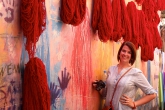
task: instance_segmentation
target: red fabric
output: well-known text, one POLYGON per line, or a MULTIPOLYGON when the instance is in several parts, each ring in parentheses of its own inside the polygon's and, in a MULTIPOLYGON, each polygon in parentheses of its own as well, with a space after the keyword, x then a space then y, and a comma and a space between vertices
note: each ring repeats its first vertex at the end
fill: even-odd
POLYGON ((130 41, 132 36, 130 20, 127 12, 126 5, 124 0, 113 0, 112 2, 112 6, 114 17, 114 28, 113 35, 113 39, 116 43, 122 36, 125 41, 130 41))
POLYGON ((138 9, 137 11, 135 3, 131 1, 132 2, 128 2, 127 6, 127 10, 130 20, 131 25, 132 29, 131 27, 132 31, 132 36, 130 41, 135 45, 136 49, 138 49, 139 45, 139 29, 140 31, 139 26, 139 22, 138 9))
POLYGON ((114 40, 110 37, 112 37, 113 30, 113 26, 114 24, 113 19, 112 8, 110 0, 94 0, 93 5, 92 16, 92 20, 91 22, 92 28, 95 34, 98 29, 98 33, 99 39, 103 42, 105 42, 109 40, 114 40))
POLYGON ((36 47, 36 42, 38 41, 40 34, 44 31, 46 24, 46 16, 45 1, 43 0, 21 0, 21 26, 23 30, 23 33, 26 38, 26 46, 25 44, 26 49, 28 52, 30 58, 33 57, 34 57, 34 55, 36 47))
POLYGON ((83 20, 85 16, 86 10, 86 0, 61 0, 60 15, 61 20, 65 23, 68 24, 70 24, 76 26, 80 24, 83 20))
POLYGON ((31 58, 27 64, 26 65, 24 73, 23 88, 23 95, 22 93, 23 101, 23 110, 50 110, 50 93, 47 82, 46 70, 44 65, 40 59, 38 58, 31 58))

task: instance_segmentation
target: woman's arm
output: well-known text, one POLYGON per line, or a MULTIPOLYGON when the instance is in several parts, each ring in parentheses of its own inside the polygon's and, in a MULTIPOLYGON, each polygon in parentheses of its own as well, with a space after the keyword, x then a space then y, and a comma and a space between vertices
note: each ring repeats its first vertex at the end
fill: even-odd
POLYGON ((134 75, 133 73, 132 82, 134 83, 135 87, 140 88, 146 95, 140 99, 134 102, 132 99, 125 95, 121 95, 123 96, 120 98, 121 103, 125 105, 127 105, 132 108, 133 107, 134 109, 134 106, 139 106, 147 103, 156 97, 157 92, 156 91, 149 83, 145 76, 144 76, 142 72, 136 72, 136 70, 134 75))
POLYGON ((155 92, 154 94, 145 95, 145 96, 138 100, 134 102, 135 104, 135 106, 139 106, 147 103, 152 100, 156 97, 156 96, 155 92))
POLYGON ((147 103, 152 100, 156 97, 156 94, 154 93, 152 94, 150 94, 145 96, 138 100, 134 102, 133 100, 132 102, 132 99, 125 95, 122 95, 121 99, 120 97, 120 102, 123 104, 128 106, 132 108, 136 108, 136 107, 147 103))

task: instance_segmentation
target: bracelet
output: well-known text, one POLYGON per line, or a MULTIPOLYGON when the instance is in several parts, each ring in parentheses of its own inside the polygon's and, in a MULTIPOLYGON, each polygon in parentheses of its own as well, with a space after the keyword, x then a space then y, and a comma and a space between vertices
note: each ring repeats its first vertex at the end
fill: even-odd
POLYGON ((133 101, 134 107, 132 107, 132 109, 136 109, 135 101, 134 103, 133 101))

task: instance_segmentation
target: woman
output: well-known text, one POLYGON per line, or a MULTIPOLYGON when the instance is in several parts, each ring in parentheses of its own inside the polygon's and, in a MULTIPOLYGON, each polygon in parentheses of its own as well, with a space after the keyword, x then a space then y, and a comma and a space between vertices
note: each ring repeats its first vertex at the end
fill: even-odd
MULTIPOLYGON (((103 89, 99 92, 101 93, 106 91, 106 95, 105 104, 106 107, 110 106, 110 102, 111 100, 112 99, 112 105, 114 109, 115 110, 129 110, 136 109, 136 107, 144 104, 150 101, 156 97, 156 93, 157 93, 154 88, 150 85, 146 78, 143 74, 141 70, 132 67, 136 59, 136 50, 134 44, 130 42, 124 42, 121 46, 118 52, 117 58, 119 63, 117 65, 111 66, 108 70, 108 76, 106 82, 106 88, 103 89), (139 88, 147 95, 138 100, 134 101, 135 95, 138 88, 139 88), (120 79, 116 88, 114 95, 113 94, 116 84, 119 79, 120 79), (121 79, 119 78, 127 71, 128 71, 121 79), (112 98, 112 94, 113 96, 113 100, 112 98)), ((97 84, 97 82, 96 81, 93 85, 95 88, 97 84)))

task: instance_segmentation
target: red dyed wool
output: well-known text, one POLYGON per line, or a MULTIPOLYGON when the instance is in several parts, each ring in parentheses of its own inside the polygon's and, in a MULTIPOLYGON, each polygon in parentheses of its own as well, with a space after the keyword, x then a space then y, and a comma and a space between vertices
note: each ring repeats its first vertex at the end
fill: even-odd
POLYGON ((121 10, 122 18, 121 19, 122 23, 122 27, 124 31, 123 39, 126 41, 130 41, 132 38, 132 32, 131 28, 133 28, 131 26, 130 19, 128 15, 128 13, 126 7, 125 0, 121 0, 121 10))
POLYGON ((150 39, 152 40, 153 44, 153 48, 157 48, 155 47, 161 48, 162 46, 161 38, 159 32, 158 34, 158 30, 157 26, 160 21, 160 19, 157 12, 157 8, 155 2, 152 0, 146 0, 143 2, 142 9, 144 11, 146 19, 147 27, 149 31, 147 32, 152 33, 149 35, 151 35, 150 39))
POLYGON ((113 38, 112 39, 116 42, 124 35, 124 31, 122 27, 122 23, 121 16, 122 16, 121 9, 121 4, 120 0, 113 0, 112 3, 112 7, 114 18, 114 23, 113 36, 112 35, 113 38))
POLYGON ((152 60, 153 60, 154 56, 153 42, 152 41, 151 37, 152 37, 148 29, 146 23, 147 25, 145 18, 144 12, 142 10, 138 10, 139 22, 139 44, 141 48, 141 60, 145 61, 152 60))
POLYGON ((143 11, 142 10, 138 10, 139 24, 139 30, 138 28, 139 32, 139 46, 143 47, 141 46, 145 45, 144 41, 145 42, 146 35, 147 31, 146 33, 147 30, 146 29, 145 16, 143 11), (144 44, 143 45, 143 43, 144 43, 144 44))
POLYGON ((30 58, 34 57, 34 55, 36 47, 36 42, 38 41, 40 34, 44 31, 46 24, 46 14, 45 1, 43 0, 21 0, 21 10, 20 8, 21 14, 21 26, 23 30, 23 33, 26 38, 26 43, 25 47, 28 52, 30 58))
POLYGON ((131 25, 132 29, 131 27, 132 31, 130 32, 132 32, 132 36, 130 41, 135 45, 136 49, 138 49, 139 45, 139 30, 140 32, 139 27, 139 22, 138 9, 137 11, 136 6, 134 2, 132 1, 130 2, 128 2, 127 6, 127 10, 130 20, 131 25))
POLYGON ((135 0, 135 3, 136 1, 138 5, 142 5, 142 4, 144 0, 135 0))
POLYGON ((23 110, 50 110, 50 93, 47 82, 46 70, 44 65, 40 59, 36 57, 35 58, 31 58, 27 64, 26 65, 24 73, 23 88, 23 110))
POLYGON ((113 0, 112 2, 112 6, 114 17, 114 23, 113 38, 116 43, 120 38, 124 37, 122 38, 126 41, 130 41, 132 36, 130 20, 127 12, 126 5, 124 0, 113 0))
POLYGON ((86 0, 61 0, 60 15, 61 19, 64 23, 69 24, 76 26, 80 24, 83 20, 86 12, 86 0))
POLYGON ((161 11, 165 10, 165 1, 163 0, 154 0, 155 4, 156 4, 157 10, 161 10, 161 11))
POLYGON ((92 28, 95 34, 98 29, 98 34, 100 41, 105 42, 107 42, 109 40, 114 40, 110 37, 112 37, 113 29, 114 21, 113 19, 112 8, 110 0, 94 0, 93 5, 92 16, 92 20, 91 22, 92 28))

